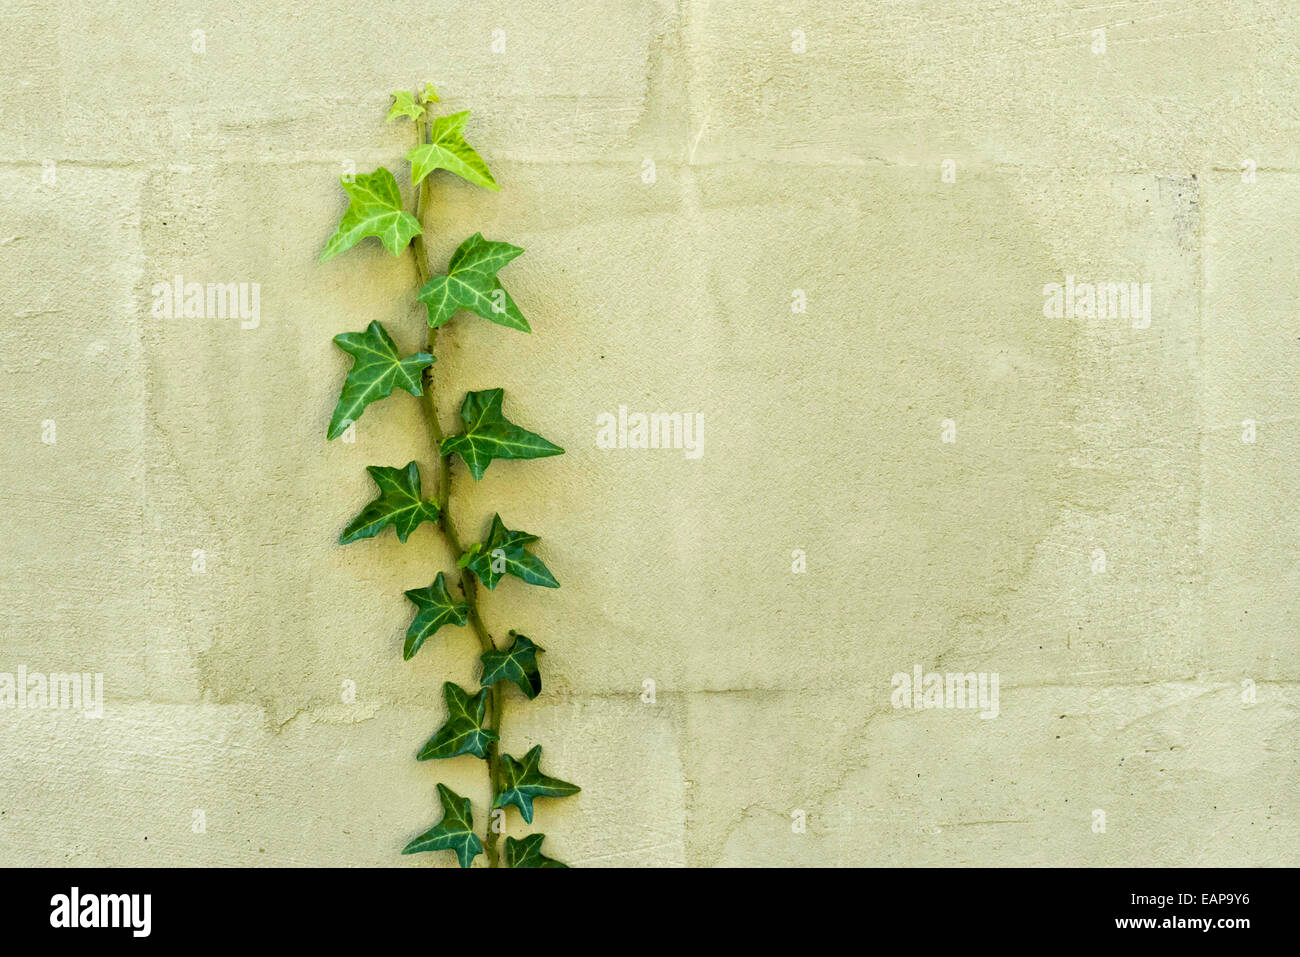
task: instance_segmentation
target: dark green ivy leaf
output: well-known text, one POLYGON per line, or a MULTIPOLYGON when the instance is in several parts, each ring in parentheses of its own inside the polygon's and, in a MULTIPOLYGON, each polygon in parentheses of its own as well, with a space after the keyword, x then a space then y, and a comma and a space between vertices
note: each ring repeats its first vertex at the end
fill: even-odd
POLYGON ((451 850, 455 852, 462 868, 469 868, 474 857, 482 852, 482 843, 473 828, 471 802, 440 783, 436 787, 444 813, 440 822, 408 843, 401 854, 407 854, 439 850, 451 850))
POLYGON ((422 395, 421 371, 433 363, 435 357, 423 351, 401 359, 393 341, 379 321, 372 321, 364 332, 338 334, 333 341, 345 352, 353 357, 354 362, 348 373, 330 422, 327 437, 331 440, 342 434, 351 422, 355 422, 370 403, 389 396, 395 386, 415 396, 422 395))
POLYGON ((470 115, 469 110, 435 119, 430 127, 430 142, 417 146, 409 152, 407 157, 411 164, 412 185, 417 185, 428 175, 438 169, 445 169, 471 182, 493 190, 500 190, 482 157, 464 141, 463 129, 470 115))
POLYGON ((505 846, 507 865, 511 868, 568 868, 567 864, 541 854, 541 847, 545 834, 538 833, 529 835, 519 840, 507 837, 505 846))
POLYGON ((507 529, 501 521, 498 513, 494 515, 490 536, 477 550, 465 564, 489 590, 494 590, 502 575, 511 574, 530 584, 558 589, 559 584, 541 560, 525 549, 525 545, 539 540, 537 536, 521 531, 507 529))
POLYGON ((491 321, 507 327, 530 332, 530 326, 497 278, 497 272, 525 250, 504 242, 487 241, 477 232, 460 245, 450 260, 448 273, 432 277, 416 296, 427 305, 429 327, 438 327, 448 322, 458 309, 467 309, 491 321))
POLYGON ((493 807, 504 808, 511 805, 518 806, 525 823, 531 823, 533 816, 533 799, 540 797, 563 797, 578 793, 580 788, 570 783, 545 775, 539 770, 542 748, 538 745, 529 750, 521 762, 508 755, 501 755, 501 766, 502 790, 496 797, 493 807))
POLYGON ((502 680, 514 682, 529 699, 537 698, 543 688, 535 654, 544 650, 523 635, 512 632, 513 642, 507 651, 493 651, 482 653, 483 675, 479 683, 485 687, 502 680))
POLYGON ((403 654, 404 660, 410 660, 426 640, 445 624, 466 625, 468 618, 468 603, 454 601, 446 586, 443 572, 439 572, 431 585, 425 588, 405 591, 405 596, 417 606, 418 610, 406 633, 403 654))
POLYGON ((422 499, 421 483, 417 463, 412 461, 403 469, 386 467, 368 466, 367 470, 380 490, 380 495, 366 506, 345 529, 339 539, 340 545, 361 539, 373 537, 390 525, 394 526, 400 542, 405 542, 413 530, 423 521, 437 522, 439 508, 433 501, 422 499))
POLYGON ((388 169, 381 167, 372 173, 357 175, 352 183, 342 178, 341 185, 350 198, 349 206, 335 232, 320 255, 319 261, 324 262, 352 247, 363 238, 373 236, 379 238, 386 248, 396 256, 401 254, 414 236, 422 233, 419 224, 413 215, 403 210, 401 196, 394 177, 388 169))
POLYGON ((538 435, 513 424, 502 415, 503 389, 497 389, 468 392, 463 401, 460 412, 465 428, 465 432, 445 438, 441 445, 442 455, 459 454, 476 480, 481 478, 492 459, 532 459, 562 454, 563 449, 538 435))
POLYGON ((465 754, 472 754, 480 758, 486 758, 488 745, 499 738, 497 733, 484 727, 484 719, 490 691, 485 687, 472 697, 460 687, 450 682, 445 682, 443 690, 449 713, 448 719, 423 747, 418 756, 419 760, 450 758, 465 754))

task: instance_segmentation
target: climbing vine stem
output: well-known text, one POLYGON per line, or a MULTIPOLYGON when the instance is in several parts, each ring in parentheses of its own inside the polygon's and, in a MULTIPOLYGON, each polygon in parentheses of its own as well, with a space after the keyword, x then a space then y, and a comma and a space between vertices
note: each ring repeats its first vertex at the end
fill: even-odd
MULTIPOLYGON (((423 389, 422 404, 430 435, 437 476, 436 500, 439 511, 437 524, 455 561, 464 553, 451 516, 450 503, 453 468, 452 455, 442 455, 441 448, 445 437, 440 424, 434 380, 434 368, 432 364, 423 369, 423 389)), ((416 189, 415 216, 422 230, 413 239, 411 249, 416 262, 419 286, 423 288, 430 278, 424 232, 430 194, 430 178, 425 176, 416 189)), ((468 607, 468 619, 483 652, 496 651, 495 644, 483 621, 478 607, 476 586, 467 569, 457 569, 457 588, 468 607)), ((489 728, 500 737, 502 721, 501 687, 494 684, 489 689, 489 728)), ((484 849, 490 868, 499 866, 498 833, 490 814, 484 841, 484 849)), ((492 796, 499 794, 499 744, 495 741, 487 746, 488 775, 492 796)), ((422 114, 415 122, 417 147, 428 142, 428 117, 422 114)), ((428 328, 426 352, 437 356, 439 326, 428 328)))

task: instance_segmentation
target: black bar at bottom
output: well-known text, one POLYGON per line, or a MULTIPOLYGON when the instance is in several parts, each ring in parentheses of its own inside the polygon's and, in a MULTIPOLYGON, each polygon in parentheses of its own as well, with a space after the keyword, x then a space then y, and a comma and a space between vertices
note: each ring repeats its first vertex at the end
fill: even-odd
POLYGON ((76 938, 78 943, 231 943, 280 939, 333 946, 409 936, 413 942, 462 946, 482 933, 510 935, 511 928, 543 943, 549 933, 617 934, 602 940, 613 948, 670 933, 760 935, 785 927, 799 934, 851 931, 865 947, 902 936, 909 949, 981 943, 1040 943, 1100 939, 1181 945, 1197 940, 1222 946, 1295 941, 1292 870, 1245 869, 921 869, 569 871, 527 875, 424 868, 388 869, 44 869, 3 871, 0 915, 7 934, 76 938))

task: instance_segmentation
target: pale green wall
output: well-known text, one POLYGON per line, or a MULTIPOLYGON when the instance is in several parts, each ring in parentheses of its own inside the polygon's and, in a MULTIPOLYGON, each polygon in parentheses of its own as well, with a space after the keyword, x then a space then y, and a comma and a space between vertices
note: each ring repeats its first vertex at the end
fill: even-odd
POLYGON ((353 446, 323 440, 346 361, 329 337, 379 318, 410 348, 419 338, 411 258, 393 259, 372 242, 321 267, 314 260, 342 210, 340 164, 404 166, 410 127, 382 124, 390 90, 433 79, 499 178, 499 195, 439 175, 429 249, 437 263, 474 230, 528 248, 503 276, 536 330, 530 338, 466 317, 445 334, 436 371, 450 391, 503 385, 516 418, 569 449, 563 458, 494 465, 480 486, 457 485, 455 508, 539 533, 558 593, 506 583, 484 602, 490 627, 523 629, 546 648, 544 697, 509 701, 505 745, 545 744, 550 771, 584 786, 579 798, 537 805, 549 852, 577 864, 1296 864, 1298 840, 1297 304, 1300 214, 1297 27, 1287 3, 1125 3, 1073 11, 1067 3, 576 2, 6 3, 0 9, 0 261, 4 562, 0 670, 104 672, 106 716, 0 711, 0 864, 383 864, 432 820, 438 779, 485 804, 482 768, 472 759, 417 765, 412 756, 440 719, 443 678, 472 683, 473 638, 444 636, 403 664, 404 589, 427 585, 442 555, 433 529, 339 548, 332 540, 371 491, 362 467, 428 457, 415 399, 400 395, 366 413, 353 446), (890 676, 913 666, 1000 674, 1000 716, 890 708, 890 676), (1042 286, 1066 276, 1153 283, 1152 325, 1044 318, 1042 286), (705 455, 596 449, 595 416, 620 406, 704 414, 705 455), (194 281, 261 283, 261 324, 152 318, 150 287, 179 273, 194 281), (957 421, 957 444, 940 443, 942 419, 957 421), (791 314, 791 290, 807 292, 807 314, 791 314), (807 574, 790 573, 795 548, 807 550, 807 574))

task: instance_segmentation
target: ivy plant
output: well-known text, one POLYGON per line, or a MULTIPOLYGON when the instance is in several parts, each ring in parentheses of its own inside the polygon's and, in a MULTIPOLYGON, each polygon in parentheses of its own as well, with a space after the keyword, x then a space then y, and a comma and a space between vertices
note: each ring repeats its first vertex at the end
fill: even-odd
MULTIPOLYGON (((378 493, 342 530, 340 545, 378 537, 391 526, 401 544, 425 521, 437 526, 455 566, 437 570, 431 584, 404 592, 414 608, 401 653, 409 662, 428 640, 468 627, 479 643, 479 689, 471 691, 453 682, 444 682, 445 717, 416 755, 419 761, 465 758, 484 761, 492 797, 482 834, 476 829, 470 800, 437 783, 441 819, 406 845, 402 854, 450 850, 463 868, 482 855, 490 867, 499 866, 498 837, 504 830, 506 809, 514 805, 525 824, 532 825, 535 799, 575 795, 580 788, 542 771, 542 746, 534 745, 521 759, 500 752, 503 702, 511 685, 529 701, 541 694, 540 645, 513 629, 500 647, 486 627, 478 604, 478 584, 494 591, 506 575, 535 586, 559 588, 554 575, 531 549, 538 536, 510 528, 494 513, 484 539, 464 547, 450 508, 456 458, 475 481, 482 480, 492 460, 535 459, 562 454, 563 448, 506 418, 504 388, 466 392, 460 407, 461 431, 445 435, 439 417, 433 375, 439 330, 459 314, 472 313, 508 329, 531 333, 530 326, 498 274, 525 250, 475 233, 458 246, 443 273, 431 273, 424 241, 423 217, 429 207, 433 174, 440 170, 492 191, 500 188, 483 159, 465 140, 469 111, 434 117, 437 92, 430 83, 420 91, 395 91, 387 121, 411 121, 416 145, 408 153, 414 209, 406 210, 396 176, 386 167, 341 182, 349 205, 319 258, 322 263, 373 237, 393 256, 413 253, 428 339, 425 350, 404 357, 381 322, 372 320, 363 331, 342 333, 333 340, 352 360, 326 433, 330 441, 346 433, 370 406, 400 390, 420 399, 433 445, 430 464, 431 495, 427 494, 417 460, 402 467, 367 466, 378 493)), ((566 867, 542 853, 543 833, 505 841, 505 864, 517 868, 566 867)))

